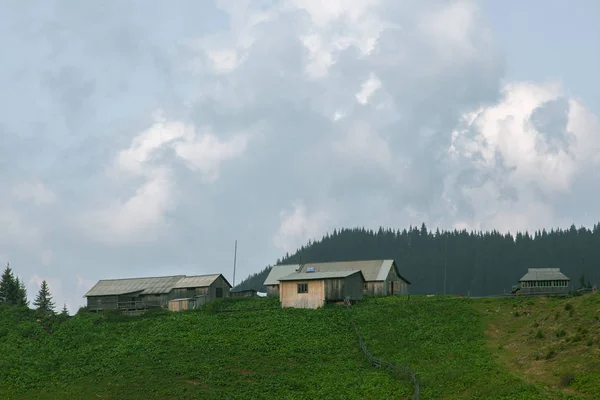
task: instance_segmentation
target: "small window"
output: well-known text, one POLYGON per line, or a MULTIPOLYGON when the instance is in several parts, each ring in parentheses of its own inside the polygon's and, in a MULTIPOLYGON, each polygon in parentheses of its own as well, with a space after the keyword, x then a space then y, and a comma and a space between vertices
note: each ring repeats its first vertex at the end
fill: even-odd
POLYGON ((298 292, 299 293, 308 293, 308 285, 307 283, 297 284, 298 292))
POLYGON ((366 282, 363 286, 363 290, 368 290, 368 285, 366 282))
POLYGON ((218 287, 217 289, 216 287, 216 298, 222 298, 223 296, 223 289, 218 287))

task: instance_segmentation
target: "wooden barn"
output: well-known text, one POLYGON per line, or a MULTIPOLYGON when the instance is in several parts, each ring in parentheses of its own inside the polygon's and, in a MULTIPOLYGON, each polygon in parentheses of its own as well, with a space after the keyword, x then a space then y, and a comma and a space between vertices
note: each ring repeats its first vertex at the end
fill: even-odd
POLYGON ((279 279, 285 276, 296 272, 300 273, 312 271, 315 272, 335 272, 361 270, 366 282, 363 287, 363 293, 368 294, 381 296, 392 295, 404 295, 409 293, 408 285, 411 283, 400 274, 399 268, 394 260, 365 260, 361 261, 337 262, 315 263, 308 263, 301 265, 292 265, 274 266, 269 275, 265 281, 269 295, 279 295, 279 279), (276 268, 280 269, 274 272, 276 268))
POLYGON ((87 298, 87 306, 89 310, 96 311, 107 309, 118 309, 126 311, 141 310, 158 307, 167 308, 171 300, 186 301, 194 307, 219 298, 229 297, 230 283, 220 274, 206 275, 187 277, 183 275, 170 276, 100 280, 83 296, 87 298))
POLYGON ((268 297, 275 296, 279 296, 279 278, 289 275, 296 272, 300 267, 300 265, 277 265, 272 267, 264 283, 266 287, 268 297))
POLYGON ((528 295, 564 296, 569 294, 569 285, 570 279, 561 272, 559 268, 529 268, 527 273, 519 280, 520 285, 519 294, 527 296, 528 295))
POLYGON ((315 272, 304 272, 294 273, 279 279, 280 285, 280 300, 282 308, 290 307, 297 308, 307 308, 314 309, 322 307, 328 302, 344 301, 346 299, 353 301, 357 301, 363 298, 363 286, 365 282, 365 278, 360 270, 351 270, 349 271, 315 272))

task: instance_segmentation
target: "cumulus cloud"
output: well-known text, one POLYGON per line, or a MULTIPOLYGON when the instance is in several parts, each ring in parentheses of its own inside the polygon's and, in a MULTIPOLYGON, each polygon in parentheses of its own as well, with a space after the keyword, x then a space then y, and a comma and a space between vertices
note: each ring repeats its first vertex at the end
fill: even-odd
POLYGON ((57 278, 57 303, 79 304, 88 284, 105 277, 230 271, 234 240, 239 240, 238 275, 253 272, 334 227, 380 224, 397 227, 426 222, 429 226, 519 229, 568 223, 594 223, 590 216, 595 204, 587 202, 599 161, 598 118, 581 101, 567 96, 559 84, 504 82, 505 60, 476 2, 467 0, 259 1, 250 0, 190 1, 177 8, 163 2, 92 4, 54 0, 34 9, 14 2, 0 14, 0 43, 7 56, 0 68, 3 95, 0 99, 0 164, 4 167, 0 183, 9 189, 0 204, 0 251, 21 275, 57 278))

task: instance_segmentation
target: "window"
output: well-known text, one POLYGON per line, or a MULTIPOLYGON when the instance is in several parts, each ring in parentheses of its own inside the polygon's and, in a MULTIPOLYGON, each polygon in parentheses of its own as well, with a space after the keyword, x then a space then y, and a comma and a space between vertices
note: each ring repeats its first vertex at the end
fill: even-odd
POLYGON ((307 283, 297 284, 298 292, 299 293, 308 293, 308 285, 307 283))
POLYGON ((363 290, 368 290, 368 285, 366 282, 363 286, 363 290))
POLYGON ((216 287, 216 298, 222 298, 223 296, 223 289, 218 287, 217 289, 216 287))

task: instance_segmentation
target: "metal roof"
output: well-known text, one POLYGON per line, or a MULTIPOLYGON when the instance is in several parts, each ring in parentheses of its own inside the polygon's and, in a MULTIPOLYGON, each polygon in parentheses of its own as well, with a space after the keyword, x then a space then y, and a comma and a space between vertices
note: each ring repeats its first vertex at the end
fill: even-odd
POLYGON ((279 278, 289 275, 296 272, 296 270, 301 266, 293 264, 295 265, 277 265, 272 267, 265 281, 264 280, 264 285, 279 285, 279 278))
POLYGON ((307 272, 293 273, 287 276, 279 278, 279 281, 287 281, 310 280, 315 280, 330 279, 343 278, 359 273, 364 281, 364 276, 360 270, 352 270, 348 271, 346 270, 344 271, 338 271, 316 272, 307 272))
MULTIPOLYGON (((303 265, 301 272, 305 272, 310 267, 314 268, 314 272, 346 271, 361 270, 364 277, 367 282, 372 281, 384 281, 387 277, 391 268, 395 265, 394 260, 389 259, 385 260, 365 260, 357 261, 337 262, 315 263, 307 263, 303 265)), ((396 265, 396 270, 401 279, 410 284, 408 280, 401 275, 399 270, 396 265)))
POLYGON ((175 276, 157 277, 133 278, 121 279, 101 280, 96 283, 84 296, 96 296, 119 295, 142 292, 140 294, 162 294, 169 293, 173 286, 185 275, 179 275, 175 276))
MULTIPOLYGON (((83 297, 96 296, 123 295, 125 294, 136 293, 145 295, 152 294, 164 294, 168 293, 175 288, 189 288, 210 286, 222 274, 213 274, 209 275, 203 275, 186 277, 185 275, 158 277, 132 278, 105 280, 98 281, 83 297)), ((226 283, 231 287, 228 281, 223 277, 226 283)))
POLYGON ((519 281, 537 281, 560 280, 570 280, 567 276, 560 272, 560 268, 529 268, 527 273, 519 281))
MULTIPOLYGON (((187 288, 204 287, 209 286, 217 279, 222 275, 220 274, 212 274, 210 275, 204 275, 184 277, 175 284, 174 288, 187 288)), ((230 283, 225 280, 228 284, 230 283)))

